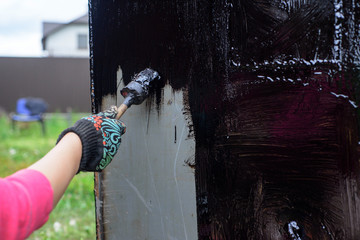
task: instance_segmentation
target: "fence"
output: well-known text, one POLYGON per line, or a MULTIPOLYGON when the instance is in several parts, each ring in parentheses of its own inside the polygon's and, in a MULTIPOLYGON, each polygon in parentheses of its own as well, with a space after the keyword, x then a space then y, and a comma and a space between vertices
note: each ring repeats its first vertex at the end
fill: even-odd
POLYGON ((58 111, 64 112, 71 107, 74 111, 87 112, 91 111, 90 95, 89 58, 23 58, 1 57, 0 60, 0 107, 9 112, 15 110, 16 100, 22 97, 39 97, 44 99, 49 105, 49 112, 58 111))

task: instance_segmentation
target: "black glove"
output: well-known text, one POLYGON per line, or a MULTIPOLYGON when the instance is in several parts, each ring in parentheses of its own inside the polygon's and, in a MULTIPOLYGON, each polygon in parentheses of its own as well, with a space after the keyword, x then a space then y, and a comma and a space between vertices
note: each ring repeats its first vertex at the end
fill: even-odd
POLYGON ((57 143, 60 141, 65 134, 72 132, 76 133, 80 138, 82 143, 82 156, 78 172, 83 171, 100 172, 111 162, 119 147, 121 142, 121 136, 126 132, 126 127, 124 123, 115 119, 117 112, 117 107, 113 105, 110 109, 88 117, 85 117, 79 120, 71 127, 63 131, 59 136, 57 143))

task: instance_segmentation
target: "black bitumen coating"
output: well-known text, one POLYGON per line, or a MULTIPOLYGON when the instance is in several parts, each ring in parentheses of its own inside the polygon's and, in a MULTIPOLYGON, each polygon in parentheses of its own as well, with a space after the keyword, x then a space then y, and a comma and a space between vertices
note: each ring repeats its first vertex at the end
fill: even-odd
POLYGON ((360 237, 358 138, 359 52, 360 6, 352 1, 307 1, 301 0, 279 1, 223 1, 219 0, 209 1, 168 0, 162 1, 110 1, 90 0, 92 59, 91 66, 94 91, 93 100, 95 112, 101 107, 101 98, 109 94, 116 94, 116 71, 120 65, 125 81, 129 82, 133 74, 147 67, 155 68, 162 77, 162 82, 156 89, 157 100, 161 104, 161 85, 170 84, 174 90, 186 89, 188 93, 185 100, 192 120, 196 144, 195 165, 197 204, 198 236, 200 240, 211 239, 356 239, 360 237))

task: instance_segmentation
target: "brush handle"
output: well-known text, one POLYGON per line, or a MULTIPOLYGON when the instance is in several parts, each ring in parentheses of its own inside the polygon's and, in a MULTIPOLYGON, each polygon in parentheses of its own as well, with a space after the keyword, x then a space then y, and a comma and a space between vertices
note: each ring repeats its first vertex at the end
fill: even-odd
POLYGON ((117 111, 118 111, 116 118, 118 121, 121 117, 125 112, 128 108, 128 106, 124 104, 122 104, 118 107, 117 111))

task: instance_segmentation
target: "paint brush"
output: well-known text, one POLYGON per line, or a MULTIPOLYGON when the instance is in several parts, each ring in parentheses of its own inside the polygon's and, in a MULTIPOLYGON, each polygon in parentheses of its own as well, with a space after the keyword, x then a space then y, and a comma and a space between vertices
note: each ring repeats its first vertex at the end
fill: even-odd
POLYGON ((134 75, 131 82, 124 87, 120 92, 123 97, 125 98, 123 103, 118 107, 118 113, 115 119, 120 119, 120 118, 130 106, 134 104, 137 105, 141 104, 149 95, 149 90, 151 85, 154 80, 159 80, 160 78, 159 73, 149 68, 147 68, 142 71, 134 75))

